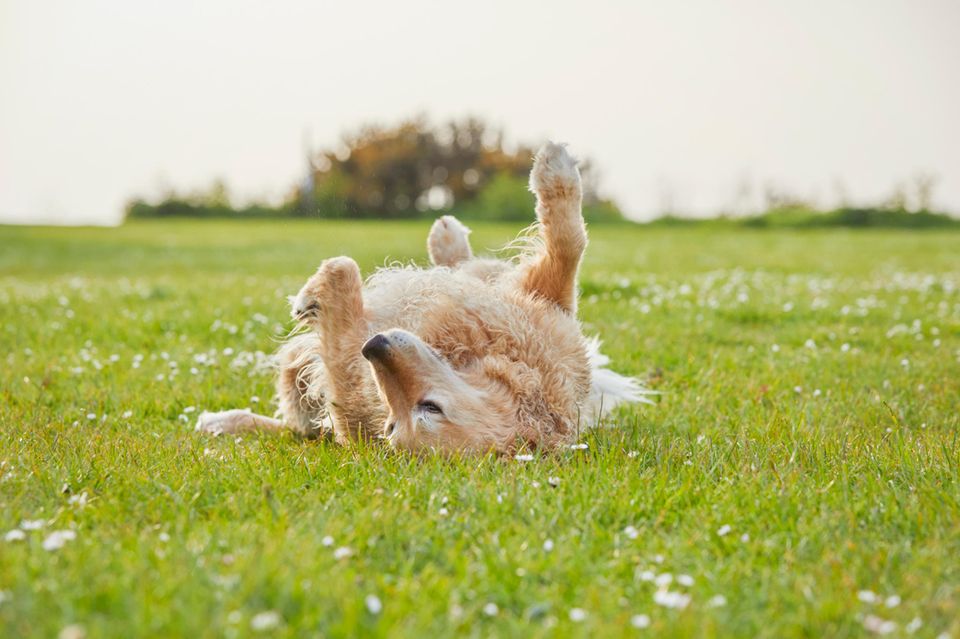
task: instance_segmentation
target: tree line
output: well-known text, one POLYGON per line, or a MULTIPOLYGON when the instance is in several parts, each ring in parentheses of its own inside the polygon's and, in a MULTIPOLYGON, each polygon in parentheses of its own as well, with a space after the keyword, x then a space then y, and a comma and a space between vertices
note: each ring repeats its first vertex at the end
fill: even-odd
MULTIPOLYGON (((422 115, 392 126, 368 125, 345 135, 338 146, 307 155, 305 174, 278 206, 256 203, 236 207, 223 183, 217 181, 208 190, 186 194, 169 191, 158 200, 132 199, 126 209, 127 217, 255 217, 282 216, 312 218, 357 219, 365 218, 396 219, 424 217, 452 211, 467 219, 508 220, 530 220, 535 199, 526 186, 535 147, 526 145, 507 146, 502 131, 493 128, 478 118, 455 120, 434 126, 422 115)), ((590 159, 582 159, 580 165, 584 188, 584 215, 590 221, 619 221, 624 219, 618 206, 599 192, 599 175, 590 159)))

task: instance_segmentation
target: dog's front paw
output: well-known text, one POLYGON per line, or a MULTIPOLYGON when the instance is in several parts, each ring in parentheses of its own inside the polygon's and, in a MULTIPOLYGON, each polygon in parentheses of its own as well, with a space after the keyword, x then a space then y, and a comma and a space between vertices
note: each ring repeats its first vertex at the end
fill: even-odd
POLYGON ((540 148, 535 157, 533 168, 530 175, 530 190, 542 199, 550 199, 558 197, 580 197, 581 181, 576 160, 568 153, 564 145, 548 142, 540 148))
POLYGON ((343 256, 326 259, 314 274, 294 297, 290 298, 291 306, 291 316, 298 321, 309 321, 318 319, 322 308, 329 305, 332 296, 342 297, 360 289, 362 285, 362 281, 359 267, 353 259, 343 256))
POLYGON ((438 266, 454 266, 471 258, 472 253, 468 237, 471 231, 454 216, 446 215, 436 220, 431 229, 428 239, 428 249, 432 262, 438 266))

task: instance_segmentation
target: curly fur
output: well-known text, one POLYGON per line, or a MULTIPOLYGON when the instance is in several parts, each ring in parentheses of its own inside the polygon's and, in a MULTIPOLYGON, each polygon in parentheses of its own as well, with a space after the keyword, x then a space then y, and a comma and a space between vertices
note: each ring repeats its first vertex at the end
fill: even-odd
POLYGON ((537 196, 537 224, 507 247, 518 254, 507 261, 474 257, 468 242, 469 229, 449 215, 437 220, 427 241, 433 268, 397 265, 379 269, 362 283, 356 263, 345 257, 327 259, 291 302, 294 317, 310 330, 289 340, 278 352, 279 420, 235 412, 202 415, 197 428, 214 432, 286 427, 308 437, 331 433, 343 444, 365 437, 381 437, 401 449, 512 453, 520 448, 553 448, 572 442, 580 431, 599 422, 600 412, 622 402, 646 401, 647 391, 635 380, 606 369, 609 359, 600 353, 598 340, 584 337, 576 317, 577 275, 587 239, 580 208, 581 186, 575 162, 560 145, 548 144, 537 155, 531 175, 531 189, 537 196))

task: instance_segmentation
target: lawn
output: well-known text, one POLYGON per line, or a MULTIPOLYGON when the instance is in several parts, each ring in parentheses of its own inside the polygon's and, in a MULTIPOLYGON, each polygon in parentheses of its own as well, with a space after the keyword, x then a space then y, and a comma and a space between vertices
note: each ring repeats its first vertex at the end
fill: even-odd
MULTIPOLYGON (((272 412, 270 355, 289 326, 286 300, 326 256, 350 253, 367 273, 387 258, 424 260, 427 223, 140 222, 117 229, 0 228, 0 591, 0 636, 87 637, 394 636, 743 636, 747 637, 960 636, 960 232, 813 231, 809 232, 603 227, 594 228, 583 273, 581 313, 586 332, 601 334, 616 369, 640 377, 662 393, 656 406, 623 409, 582 439, 589 447, 533 459, 412 459, 373 445, 349 449, 282 436, 204 437, 192 432, 198 411, 240 407, 272 412)), ((474 247, 493 247, 510 238, 518 228, 483 225, 473 233, 474 247)))

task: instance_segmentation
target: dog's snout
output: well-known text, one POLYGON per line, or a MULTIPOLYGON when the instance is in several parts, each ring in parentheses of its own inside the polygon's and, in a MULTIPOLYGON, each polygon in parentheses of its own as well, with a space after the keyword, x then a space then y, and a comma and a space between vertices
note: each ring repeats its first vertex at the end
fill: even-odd
POLYGON ((361 350, 362 356, 368 360, 384 356, 390 345, 390 341, 384 334, 377 334, 370 338, 363 346, 361 350))

